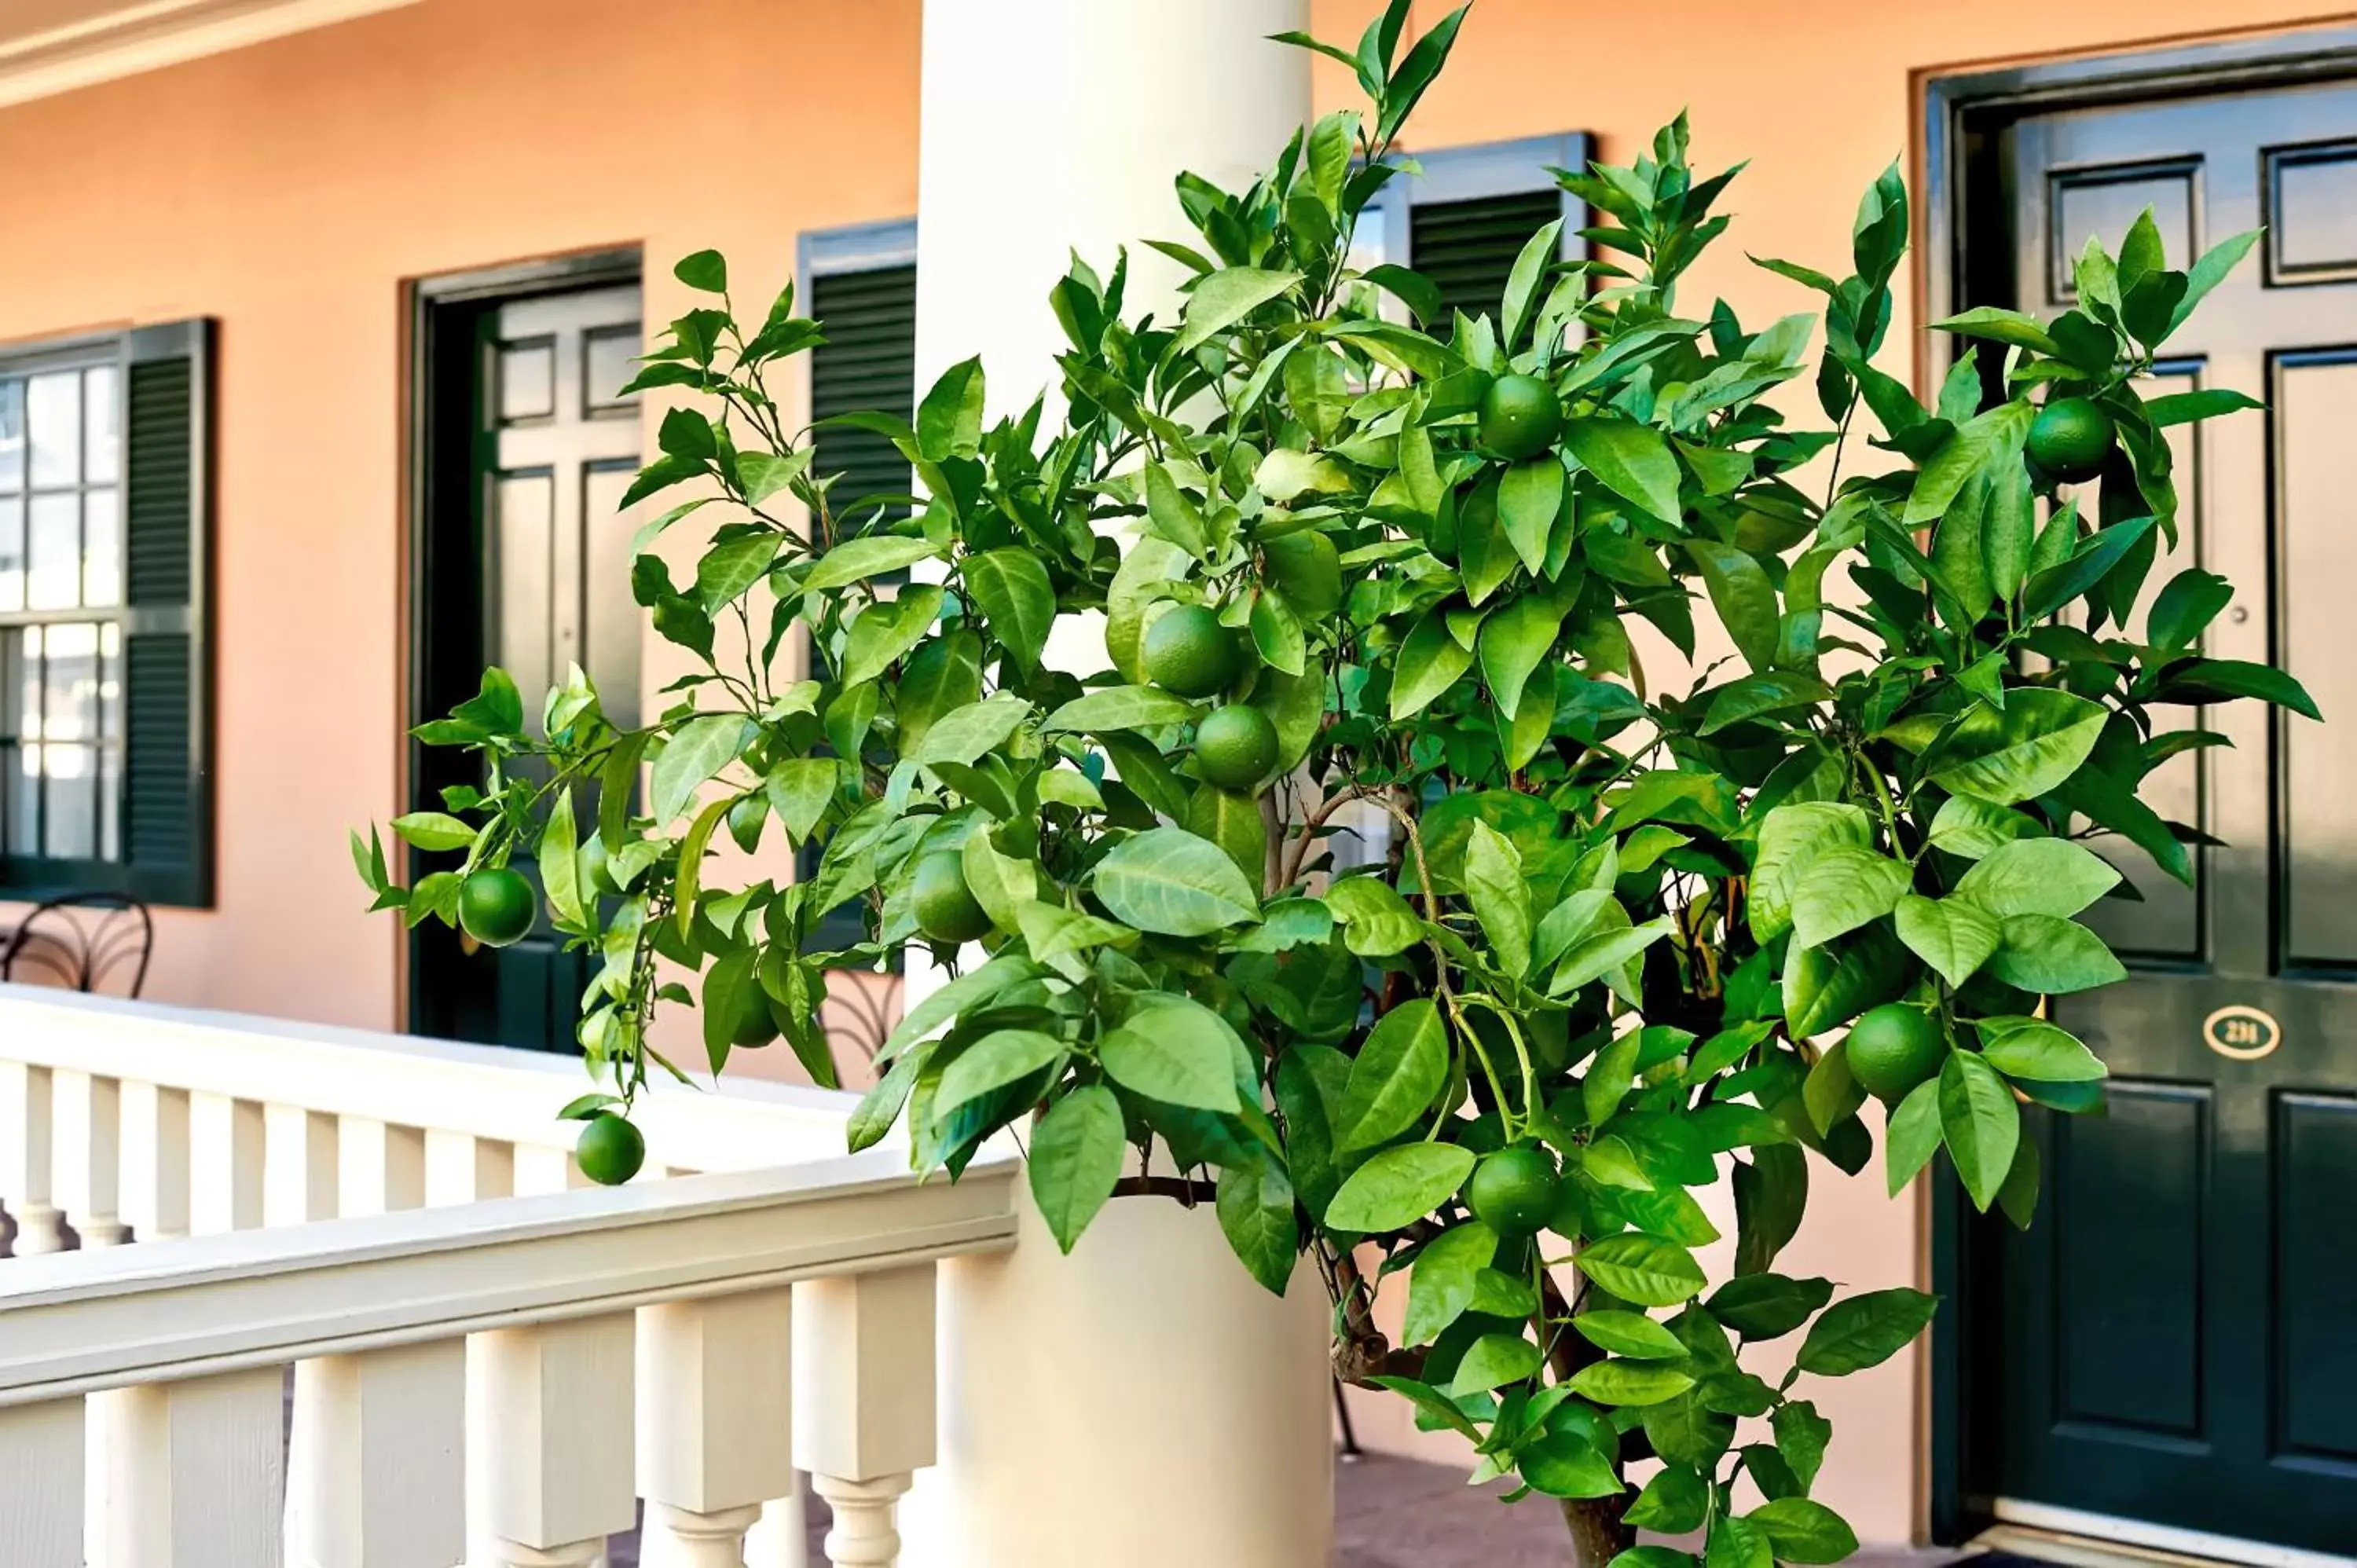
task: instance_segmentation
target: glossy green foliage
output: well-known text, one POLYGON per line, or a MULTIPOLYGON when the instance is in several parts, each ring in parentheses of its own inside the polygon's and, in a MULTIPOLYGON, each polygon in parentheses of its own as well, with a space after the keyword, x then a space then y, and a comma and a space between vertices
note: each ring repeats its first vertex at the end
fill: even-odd
MULTIPOLYGON (((1975 1201, 2028 1219, 2037 1179, 2018 1103, 2096 1104, 2103 1065, 2040 1012, 2041 996, 2110 983, 2123 972, 2082 917, 2097 898, 2134 895, 2096 849, 2120 840, 2181 876, 2196 835, 2143 802, 2144 779, 2176 749, 2219 737, 2156 724, 2156 708, 2254 697, 2310 711, 2288 677, 2201 653, 2226 585, 2188 570, 2136 607, 2179 511, 2162 426, 2239 407, 2230 393, 2145 402, 2151 357, 2248 240, 2169 273, 2149 220, 2079 263, 2079 306, 2052 322, 1983 309, 1939 325, 1975 340, 1928 408, 1880 368, 1909 222, 1895 170, 1866 194, 1846 275, 1764 263, 1821 295, 1823 310, 1748 328, 1725 306, 1682 306, 1679 279, 1727 222, 1716 209, 1733 173, 1697 175, 1681 120, 1631 165, 1557 172, 1597 218, 1577 262, 1553 223, 1533 236, 1493 311, 1433 320, 1434 286, 1404 267, 1352 268, 1352 228, 1398 167, 1391 140, 1445 57, 1457 17, 1411 41, 1396 3, 1344 59, 1372 102, 1308 127, 1243 191, 1182 177, 1184 306, 1143 319, 1125 310, 1125 261, 1060 281, 1061 406, 987 423, 981 367, 952 367, 906 421, 866 414, 913 466, 913 512, 840 510, 765 379, 823 332, 791 299, 740 318, 717 255, 680 264, 708 302, 675 322, 633 385, 684 392, 632 495, 687 498, 640 531, 637 597, 694 666, 651 725, 618 733, 576 673, 531 724, 505 675, 425 736, 483 751, 488 781, 394 831, 465 863, 395 887, 373 843, 354 849, 380 905, 447 918, 460 874, 534 854, 556 929, 601 955, 582 1044, 626 1102, 647 1079, 649 1013, 692 998, 656 961, 701 974, 698 1005, 735 1021, 753 993, 823 1082, 834 1071, 813 1022, 826 972, 920 942, 911 884, 984 934, 891 1036, 853 1131, 862 1145, 905 1122, 918 1164, 957 1170, 1002 1128, 1028 1140, 1032 1192, 1068 1247, 1147 1153, 1211 1201, 1242 1265, 1274 1291, 1306 1273, 1335 1296, 1339 1364, 1478 1442, 1481 1471, 1573 1502, 1618 1493, 1626 1462, 1663 1458, 1629 1520, 1708 1535, 1709 1560, 1829 1562, 1855 1541, 1809 1497, 1829 1428, 1746 1344, 1827 1377, 1881 1363, 1929 1321, 1930 1297, 1779 1275, 1818 1158, 1856 1173, 1873 1151, 1840 1036, 1867 1008, 1909 1004, 1944 1042, 1929 1078, 1910 1068, 1886 1140, 1894 1189, 1945 1150, 1975 1201), (2093 504, 2024 460, 2036 409, 2058 396, 2091 399, 2116 434, 2093 504), (706 860, 719 836, 817 851, 807 880, 717 886, 706 860), (1406 1345, 1375 1332, 1363 1242, 1409 1278, 1406 1345), (1732 1182, 1737 1272, 1714 1286, 1696 1252, 1718 1235, 1695 1190, 1732 1182), (1203 768, 1194 737, 1223 703, 1258 710, 1248 737, 1237 765, 1203 768), (691 517, 708 532, 690 583, 645 551, 691 517), (1067 669, 1059 628, 1101 616, 1105 668, 1067 669), (821 915, 851 905, 866 935, 839 953, 806 950, 821 915), (778 650, 805 638, 808 675, 787 679, 778 650), (1734 1444, 1742 1416, 1766 1417, 1772 1441, 1734 1444), (1738 1474, 1770 1500, 1739 1515, 1738 1474)), ((705 1032, 716 1068, 740 1034, 705 1032)))

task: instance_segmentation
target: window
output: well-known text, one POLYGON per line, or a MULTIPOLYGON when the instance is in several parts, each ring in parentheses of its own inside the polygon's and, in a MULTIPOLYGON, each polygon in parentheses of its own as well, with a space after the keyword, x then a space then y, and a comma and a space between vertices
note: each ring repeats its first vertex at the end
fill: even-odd
MULTIPOLYGON (((799 266, 802 311, 823 323, 825 341, 810 356, 811 416, 814 421, 854 410, 875 409, 913 421, 915 400, 916 227, 911 220, 810 233, 802 237, 799 266)), ((831 510, 840 519, 864 521, 871 510, 870 498, 905 498, 914 483, 909 462, 888 438, 868 431, 837 426, 814 431, 813 472, 842 475, 830 495, 831 510)), ((809 937, 813 950, 835 950, 862 940, 858 907, 846 904, 818 923, 809 937)), ((797 876, 813 875, 819 857, 806 848, 797 855, 797 876)), ((896 500, 883 503, 888 515, 905 514, 906 505, 896 500)))
POLYGON ((1380 249, 1380 259, 1408 265, 1430 277, 1439 287, 1445 308, 1441 318, 1427 325, 1444 338, 1449 329, 1448 310, 1495 313, 1512 263, 1534 231, 1557 216, 1566 220, 1559 253, 1567 260, 1586 257, 1588 243, 1576 231, 1587 224, 1584 206, 1555 184, 1548 168, 1583 169, 1590 157, 1590 140, 1585 134, 1568 134, 1413 154, 1422 174, 1394 179, 1377 199, 1380 224, 1365 224, 1360 246, 1380 249))
POLYGON ((0 897, 25 897, 70 891, 120 891, 166 904, 209 901, 209 782, 199 761, 204 731, 200 600, 206 471, 200 452, 210 330, 195 322, 0 354, 0 897))

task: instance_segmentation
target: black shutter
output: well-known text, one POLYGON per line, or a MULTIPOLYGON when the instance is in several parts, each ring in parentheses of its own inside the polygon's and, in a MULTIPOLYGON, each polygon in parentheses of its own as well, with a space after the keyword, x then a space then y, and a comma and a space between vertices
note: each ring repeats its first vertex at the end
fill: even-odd
MULTIPOLYGON (((818 274, 810 283, 808 311, 822 323, 826 339, 811 356, 813 420, 857 410, 876 410, 913 421, 916 268, 911 264, 818 274)), ((842 474, 830 493, 831 510, 839 519, 864 520, 866 497, 909 495, 914 480, 909 460, 884 436, 853 427, 821 427, 814 434, 813 468, 819 475, 842 474)), ((859 904, 844 905, 812 927, 807 944, 812 950, 835 951, 864 940, 859 904)), ((797 856, 797 877, 815 875, 820 856, 807 846, 797 856)), ((888 516, 905 515, 904 503, 886 508, 888 516)))
POLYGON ((1410 265, 1438 286, 1444 308, 1439 317, 1428 325, 1444 338, 1450 330, 1451 312, 1461 309, 1469 317, 1488 313, 1494 321, 1512 263, 1536 230, 1563 214, 1563 195, 1558 189, 1547 188, 1461 200, 1418 203, 1410 206, 1410 265))
MULTIPOLYGON (((902 265, 858 271, 823 274, 811 280, 809 312, 822 323, 826 341, 811 355, 813 420, 858 410, 876 410, 914 420, 915 266, 902 265)), ((829 499, 835 516, 850 516, 861 499, 877 495, 906 496, 912 490, 910 465, 887 437, 849 427, 822 427, 815 433, 813 466, 818 474, 842 473, 829 499)))
POLYGON ((136 329, 126 342, 125 622, 124 626, 125 743, 123 843, 131 890, 152 902, 206 907, 212 901, 212 802, 208 606, 212 323, 196 320, 136 329))

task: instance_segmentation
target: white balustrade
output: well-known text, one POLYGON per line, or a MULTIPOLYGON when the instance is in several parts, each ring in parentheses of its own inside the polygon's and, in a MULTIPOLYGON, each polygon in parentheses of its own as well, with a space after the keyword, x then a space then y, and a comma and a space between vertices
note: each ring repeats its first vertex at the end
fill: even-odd
POLYGON ((828 1562, 886 1568, 899 1561, 896 1500, 935 1453, 934 1278, 938 1260, 1015 1244, 1015 1161, 986 1155, 957 1184, 915 1181, 898 1149, 840 1155, 850 1097, 771 1085, 660 1097, 637 1115, 651 1148, 648 1176, 623 1189, 586 1188, 554 1111, 580 1089, 578 1064, 537 1055, 164 1010, 0 986, 0 1194, 18 1244, 0 1273, 0 1556, 8 1568, 542 1568, 604 1563, 608 1537, 639 1523, 646 1568, 804 1568, 801 1470, 835 1509, 828 1562), (294 1423, 285 1425, 283 1380, 296 1368, 294 1423))

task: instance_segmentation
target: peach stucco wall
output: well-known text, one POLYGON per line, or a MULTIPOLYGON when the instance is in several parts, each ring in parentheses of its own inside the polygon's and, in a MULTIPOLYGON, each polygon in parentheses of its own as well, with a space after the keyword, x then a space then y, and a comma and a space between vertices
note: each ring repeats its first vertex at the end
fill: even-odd
MULTIPOLYGON (((345 826, 396 809, 402 683, 402 280, 618 242, 645 246, 652 319, 679 304, 663 263, 690 248, 717 243, 768 287, 787 270, 799 231, 907 215, 916 205, 918 0, 427 0, 408 8, 0 113, 0 342, 204 313, 222 321, 219 518, 219 908, 165 915, 151 995, 381 1027, 396 1022, 398 932, 362 915, 342 845, 345 826)), ((1681 106, 1691 110, 1698 162, 1753 161, 1727 202, 1741 227, 1689 285, 1757 320, 1813 306, 1803 290, 1745 264, 1744 249, 1843 271, 1857 192, 1889 160, 1918 149, 1916 87, 1923 72, 2001 59, 2128 48, 2217 31, 2319 18, 2298 0, 1694 1, 1663 12, 1553 0, 1480 0, 1412 136, 1429 148, 1581 128, 1620 160, 1681 106)), ((1870 1541, 1906 1538, 1921 1518, 1919 1364, 1913 1357, 1818 1393, 1841 1429, 1828 1484, 1870 1541)), ((1861 1288, 1918 1280, 1921 1248, 1917 1208, 1820 1169, 1810 1222, 1784 1262, 1861 1288)), ((1319 31, 1353 39, 1374 0, 1317 0, 1319 31)), ((1389 1444, 1412 1440, 1395 1402, 1360 1405, 1362 1434, 1389 1444)), ((1321 66, 1320 98, 1340 102, 1341 72, 1321 66)), ((1419 0, 1420 27, 1445 8, 1419 0)))

